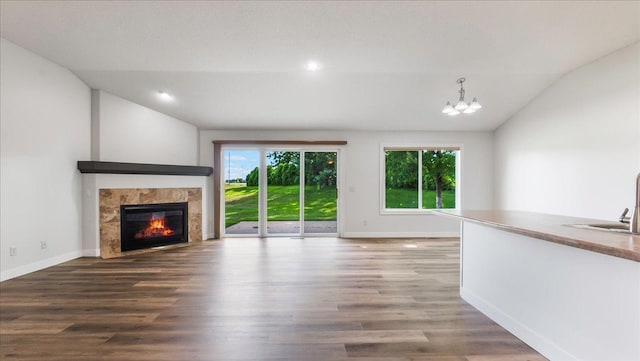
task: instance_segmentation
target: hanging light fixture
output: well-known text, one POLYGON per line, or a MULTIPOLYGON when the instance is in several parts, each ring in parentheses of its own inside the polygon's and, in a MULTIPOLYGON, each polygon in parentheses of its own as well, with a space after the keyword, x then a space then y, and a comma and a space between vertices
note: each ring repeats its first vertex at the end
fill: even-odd
POLYGON ((478 102, 476 98, 474 97, 470 105, 464 101, 465 91, 463 84, 466 80, 463 76, 457 79, 457 83, 460 84, 459 96, 459 100, 453 105, 448 100, 442 112, 443 113, 454 116, 461 113, 469 114, 473 113, 482 107, 478 102))

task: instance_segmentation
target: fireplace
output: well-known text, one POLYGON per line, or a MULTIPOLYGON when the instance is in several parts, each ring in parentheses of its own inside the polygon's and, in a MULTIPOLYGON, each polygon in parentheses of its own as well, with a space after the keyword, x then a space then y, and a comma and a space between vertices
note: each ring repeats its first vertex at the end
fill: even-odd
POLYGON ((180 203, 146 204, 138 205, 121 205, 121 252, 127 251, 188 242, 188 202, 182 202, 180 203))

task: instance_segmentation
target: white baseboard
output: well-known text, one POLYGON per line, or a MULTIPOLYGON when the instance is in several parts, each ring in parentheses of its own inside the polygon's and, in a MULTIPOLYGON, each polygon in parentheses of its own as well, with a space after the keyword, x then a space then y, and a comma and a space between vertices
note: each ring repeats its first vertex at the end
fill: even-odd
POLYGON ((342 236, 344 238, 444 238, 459 237, 460 233, 457 231, 455 232, 344 232, 342 236))
POLYGON ((85 257, 100 257, 100 249, 84 249, 82 252, 82 256, 85 257))
POLYGON ((83 251, 75 251, 64 254, 35 262, 20 266, 0 272, 0 282, 24 275, 30 273, 43 269, 65 262, 78 258, 83 256, 83 251))
POLYGON ((576 357, 570 354, 548 339, 528 327, 519 321, 513 318, 482 298, 478 296, 468 289, 460 288, 460 294, 463 299, 494 321, 550 360, 579 360, 576 357))

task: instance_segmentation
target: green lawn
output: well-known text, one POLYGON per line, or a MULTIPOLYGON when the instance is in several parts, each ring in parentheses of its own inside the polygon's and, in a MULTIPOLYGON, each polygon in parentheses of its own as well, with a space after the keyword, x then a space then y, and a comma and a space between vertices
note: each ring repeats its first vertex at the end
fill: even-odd
MULTIPOLYGON (((386 189, 386 208, 404 208, 415 209, 417 208, 418 198, 416 190, 400 189, 386 189)), ((430 209, 435 208, 436 203, 435 198, 435 191, 423 191, 423 209, 430 209)), ((443 208, 455 208, 455 191, 442 191, 443 203, 443 208)))
MULTIPOLYGON (((228 184, 225 188, 225 217, 225 228, 242 221, 258 221, 258 187, 248 187, 241 184, 228 184)), ((299 220, 299 186, 268 186, 267 194, 268 198, 267 205, 268 221, 299 220)), ((313 186, 307 186, 305 192, 305 220, 313 221, 336 220, 336 188, 326 188, 318 190, 313 186)), ((386 202, 387 208, 417 208, 417 195, 415 191, 403 189, 387 189, 386 194, 386 202)), ((423 209, 435 208, 435 191, 423 191, 423 209)), ((455 191, 443 191, 443 208, 455 208, 455 191)))
MULTIPOLYGON (((258 187, 251 187, 235 184, 225 186, 225 228, 242 221, 258 221, 258 187)), ((268 221, 299 220, 299 186, 268 186, 267 193, 267 215, 268 221)), ((305 220, 313 221, 320 220, 336 220, 336 188, 326 188, 318 190, 313 186, 306 186, 305 191, 305 220)))

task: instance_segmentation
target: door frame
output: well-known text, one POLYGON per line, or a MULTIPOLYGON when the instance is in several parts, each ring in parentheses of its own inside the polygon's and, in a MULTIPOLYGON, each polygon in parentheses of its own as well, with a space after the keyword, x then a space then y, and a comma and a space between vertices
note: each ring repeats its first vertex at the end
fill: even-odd
MULTIPOLYGON (((224 169, 225 165, 222 157, 223 151, 228 149, 259 150, 261 154, 260 182, 264 179, 266 186, 266 159, 265 154, 267 150, 282 150, 307 152, 320 151, 335 152, 338 164, 336 169, 337 175, 336 183, 337 189, 337 208, 336 212, 337 234, 304 234, 303 195, 300 199, 301 218, 300 216, 301 228, 300 234, 266 235, 266 217, 260 212, 266 212, 266 192, 258 196, 265 197, 264 201, 260 200, 259 205, 265 208, 259 212, 259 222, 265 222, 265 227, 259 226, 259 237, 289 236, 310 237, 342 236, 341 228, 344 222, 343 201, 343 186, 345 177, 343 155, 346 149, 347 141, 277 141, 215 140, 211 142, 214 146, 213 191, 213 231, 214 239, 219 239, 221 235, 228 237, 249 237, 254 235, 225 235, 224 230, 224 169)), ((304 186, 301 186, 300 192, 304 192, 304 186)))

